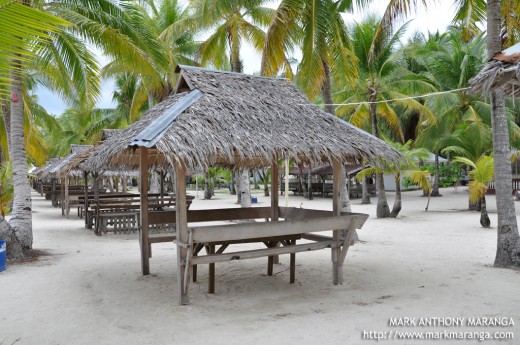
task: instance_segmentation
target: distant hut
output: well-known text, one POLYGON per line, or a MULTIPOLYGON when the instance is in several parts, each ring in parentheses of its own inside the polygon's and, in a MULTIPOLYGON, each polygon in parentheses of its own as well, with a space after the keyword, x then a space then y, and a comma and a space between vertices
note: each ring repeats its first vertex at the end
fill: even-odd
POLYGON ((470 80, 471 92, 487 95, 493 90, 500 90, 504 91, 505 95, 512 97, 518 97, 520 94, 520 43, 519 43, 494 55, 490 60, 478 74, 470 80))
POLYGON ((296 252, 328 248, 332 250, 334 284, 342 284, 342 267, 353 230, 362 225, 367 215, 340 214, 339 201, 339 172, 343 163, 360 163, 366 161, 379 164, 381 158, 395 162, 401 159, 400 153, 379 139, 322 110, 310 101, 289 81, 185 66, 178 66, 180 77, 174 94, 149 110, 143 117, 116 136, 107 139, 102 148, 94 153, 84 164, 96 169, 102 166, 117 168, 140 168, 142 185, 140 246, 143 275, 149 274, 150 245, 149 224, 171 216, 159 212, 149 211, 146 200, 148 168, 151 164, 167 168, 175 167, 176 183, 176 234, 179 302, 183 304, 188 303, 187 289, 191 267, 205 263, 210 264, 210 286, 215 262, 269 256, 268 275, 272 273, 272 256, 282 254, 291 254, 291 282, 294 282, 294 256, 296 252), (310 163, 314 166, 332 164, 334 174, 333 211, 320 211, 278 206, 278 193, 271 193, 271 207, 226 210, 186 210, 186 170, 203 171, 212 166, 224 166, 236 169, 264 167, 270 166, 272 170, 272 185, 277 186, 279 177, 277 161, 281 159, 294 159, 298 163, 310 163), (229 242, 250 240, 273 235, 263 243, 271 244, 280 240, 284 245, 266 250, 235 253, 222 253, 229 242), (271 222, 237 225, 228 225, 187 228, 187 222, 266 218, 271 222), (318 236, 309 232, 346 228, 345 232, 334 230, 334 237, 318 236), (212 254, 197 256, 197 250, 203 242, 212 254), (315 242, 297 245, 292 236, 297 235, 315 242), (215 253, 215 245, 222 245, 215 253))

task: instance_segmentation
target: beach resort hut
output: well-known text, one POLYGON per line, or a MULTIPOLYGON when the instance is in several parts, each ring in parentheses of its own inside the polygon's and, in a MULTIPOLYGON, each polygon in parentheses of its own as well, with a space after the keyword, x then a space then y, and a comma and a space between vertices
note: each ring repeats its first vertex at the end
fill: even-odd
POLYGON ((290 281, 294 281, 294 259, 297 252, 332 248, 333 284, 342 284, 342 269, 351 236, 367 219, 368 215, 340 213, 339 186, 341 165, 347 162, 356 163, 367 161, 377 164, 381 158, 398 162, 400 154, 381 140, 322 110, 311 102, 289 81, 185 66, 179 66, 176 71, 181 74, 174 94, 150 109, 143 117, 116 136, 107 139, 102 149, 94 153, 86 162, 92 165, 140 169, 142 186, 140 215, 141 221, 140 239, 142 272, 149 275, 150 245, 157 240, 149 236, 149 226, 162 221, 176 223, 175 243, 177 247, 178 291, 180 304, 189 304, 188 289, 190 274, 195 275, 196 265, 210 264, 210 286, 212 281, 211 273, 216 262, 263 257, 268 256, 268 274, 272 274, 272 263, 275 256, 290 253, 291 259, 290 281), (277 160, 293 159, 298 163, 331 164, 333 172, 333 212, 278 206, 278 192, 271 193, 271 206, 236 209, 188 210, 186 206, 186 170, 201 172, 212 166, 223 166, 237 169, 271 167, 273 190, 277 189, 279 175, 277 160), (157 211, 148 208, 146 195, 149 165, 175 169, 176 185, 176 200, 175 211, 157 211), (246 242, 264 243, 267 248, 226 253, 228 245, 246 242), (242 219, 259 219, 268 221, 206 226, 188 226, 188 222, 227 221, 242 219), (334 229, 332 238, 314 233, 334 229), (206 248, 208 255, 200 255, 200 248, 206 248), (297 245, 299 239, 311 240, 297 245))
MULTIPOLYGON (((495 54, 486 64, 480 72, 469 81, 472 92, 484 95, 488 95, 493 91, 497 91, 501 90, 505 95, 514 99, 520 96, 520 42, 508 48, 495 54)), ((512 183, 513 194, 516 190, 520 190, 520 179, 518 162, 513 162, 512 167, 513 178, 512 183)), ((495 186, 494 181, 488 184, 488 193, 495 194, 495 186)))

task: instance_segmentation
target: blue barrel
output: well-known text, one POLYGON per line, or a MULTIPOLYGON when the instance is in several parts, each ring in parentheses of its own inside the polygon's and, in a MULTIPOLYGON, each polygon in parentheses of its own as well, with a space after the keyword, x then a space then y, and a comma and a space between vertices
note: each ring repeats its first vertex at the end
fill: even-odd
POLYGON ((251 197, 252 204, 253 203, 257 203, 258 201, 257 197, 251 197))
POLYGON ((6 268, 6 243, 4 240, 0 240, 0 272, 5 270, 6 268))

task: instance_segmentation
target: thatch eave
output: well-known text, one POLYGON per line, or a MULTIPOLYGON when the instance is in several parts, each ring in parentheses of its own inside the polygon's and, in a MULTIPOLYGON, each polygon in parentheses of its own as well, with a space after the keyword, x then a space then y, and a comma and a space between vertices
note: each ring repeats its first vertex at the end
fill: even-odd
POLYGON ((190 92, 174 94, 148 111, 141 120, 131 125, 117 136, 108 139, 101 150, 86 161, 95 169, 105 166, 116 168, 137 168, 139 164, 139 151, 136 147, 151 147, 150 164, 166 168, 179 163, 195 171, 202 171, 211 166, 227 166, 233 168, 250 168, 268 166, 275 160, 287 158, 320 164, 336 159, 350 163, 368 161, 372 164, 380 164, 380 158, 396 162, 401 159, 401 154, 383 141, 320 109, 308 100, 293 84, 286 80, 252 76, 243 74, 180 66, 181 76, 178 86, 188 87, 190 92), (198 97, 186 107, 178 107, 195 93, 199 93, 198 97))

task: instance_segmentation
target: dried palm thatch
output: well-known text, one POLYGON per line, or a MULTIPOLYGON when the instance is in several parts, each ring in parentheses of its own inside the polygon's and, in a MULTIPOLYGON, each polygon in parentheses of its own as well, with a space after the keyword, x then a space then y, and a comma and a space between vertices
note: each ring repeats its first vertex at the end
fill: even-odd
MULTIPOLYGON (((98 145, 83 145, 83 150, 76 150, 76 152, 66 157, 60 165, 56 167, 55 171, 56 177, 63 178, 69 176, 83 176, 84 171, 98 175, 111 176, 138 176, 139 174, 137 170, 130 170, 124 169, 116 170, 106 169, 106 167, 102 167, 98 170, 94 170, 89 168, 85 169, 83 163, 94 153, 102 148, 103 142, 98 145)), ((121 130, 112 129, 108 130, 104 128, 102 138, 108 139, 111 136, 119 132, 121 130)))
POLYGON ((512 97, 517 97, 520 93, 520 43, 519 43, 501 52, 494 55, 492 59, 488 62, 478 74, 469 81, 471 89, 470 92, 486 95, 493 91, 503 91, 505 95, 512 97))
POLYGON ((105 165, 115 168, 129 167, 134 168, 139 167, 139 146, 150 147, 151 164, 166 167, 180 163, 196 171, 205 170, 208 166, 250 167, 269 166, 274 159, 290 158, 300 162, 330 162, 334 157, 343 161, 357 162, 368 160, 375 163, 381 158, 394 161, 400 160, 401 154, 383 141, 323 111, 313 104, 290 81, 183 66, 179 66, 177 72, 181 73, 176 93, 149 110, 140 121, 133 124, 119 134, 106 140, 102 148, 94 153, 84 164, 96 170, 105 165))
POLYGON ((46 162, 44 166, 40 169, 39 174, 40 179, 45 180, 51 177, 50 170, 52 169, 60 163, 62 158, 51 158, 46 162))

